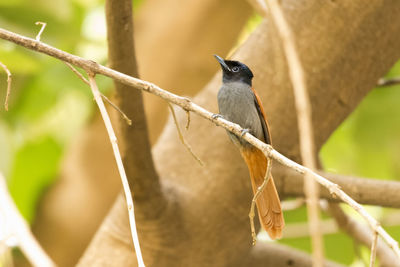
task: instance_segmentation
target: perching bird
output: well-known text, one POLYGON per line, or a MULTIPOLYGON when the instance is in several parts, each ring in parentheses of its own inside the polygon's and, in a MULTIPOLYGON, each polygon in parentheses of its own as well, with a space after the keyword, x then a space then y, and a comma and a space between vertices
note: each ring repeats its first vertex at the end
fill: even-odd
MULTIPOLYGON (((246 65, 238 61, 225 60, 215 54, 216 58, 220 64, 223 72, 223 84, 218 93, 218 103, 220 115, 228 120, 238 124, 248 132, 267 144, 271 144, 271 140, 265 114, 260 99, 252 86, 253 73, 246 65)), ((281 238, 282 234, 282 230, 285 224, 278 194, 271 176, 267 185, 256 201, 260 223, 267 232, 271 239, 281 238)), ((238 148, 248 167, 250 175, 253 191, 255 193, 258 187, 263 183, 267 168, 268 163, 267 159, 263 153, 243 139, 229 132, 229 136, 233 142, 238 148)))

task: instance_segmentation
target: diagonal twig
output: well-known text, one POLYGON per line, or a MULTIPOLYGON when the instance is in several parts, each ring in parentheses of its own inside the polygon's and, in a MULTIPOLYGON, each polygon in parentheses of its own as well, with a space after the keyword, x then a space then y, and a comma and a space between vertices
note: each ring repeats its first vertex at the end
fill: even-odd
POLYGON ((131 192, 125 171, 122 160, 117 143, 117 139, 114 132, 111 122, 103 102, 94 77, 94 74, 88 73, 90 85, 93 95, 98 106, 101 114, 108 133, 109 137, 111 143, 121 179, 125 195, 128 210, 130 227, 132 237, 137 259, 139 267, 145 267, 142 256, 138 237, 137 233, 136 226, 134 211, 134 206, 131 192))
MULTIPOLYGON (((286 20, 277 0, 268 0, 268 5, 275 25, 282 42, 289 68, 289 75, 292 83, 295 99, 295 104, 297 112, 297 117, 300 141, 300 151, 302 160, 304 165, 312 170, 316 170, 316 163, 314 143, 314 137, 312 125, 312 117, 311 106, 307 90, 305 75, 296 48, 292 31, 286 20)), ((305 175, 304 190, 307 201, 307 210, 312 243, 313 266, 319 267, 323 266, 324 259, 323 246, 324 248, 319 216, 319 189, 315 180, 308 175, 305 175)))
MULTIPOLYGON (((173 117, 174 122, 178 133, 179 138, 182 143, 191 154, 201 166, 204 166, 204 164, 202 160, 194 153, 191 147, 185 140, 179 126, 174 109, 170 102, 167 102, 173 117)), ((190 120, 189 118, 188 121, 190 120)), ((188 111, 187 113, 189 113, 188 111)))
MULTIPOLYGON (((345 213, 338 203, 336 203, 325 201, 321 201, 321 207, 329 213, 335 220, 337 225, 341 229, 351 237, 357 242, 362 244, 368 247, 373 247, 374 240, 374 236, 376 232, 372 231, 365 225, 358 222, 352 218, 345 214, 345 213)), ((375 252, 374 252, 379 259, 382 266, 387 266, 400 267, 400 263, 396 256, 390 248, 384 243, 379 240, 375 246, 375 252)))
POLYGON ((190 113, 189 111, 185 110, 187 116, 187 120, 186 127, 185 125, 186 130, 189 130, 190 122, 191 122, 190 113))
POLYGON ((252 239, 252 243, 253 247, 256 243, 257 237, 255 230, 254 222, 255 212, 255 208, 256 202, 258 198, 267 185, 269 180, 271 177, 272 162, 268 156, 267 158, 267 168, 263 182, 257 189, 257 190, 252 199, 249 215, 251 229, 252 239))
MULTIPOLYGON (((128 125, 132 125, 132 120, 116 105, 107 97, 104 94, 100 93, 101 97, 117 111, 119 112, 128 125)), ((89 81, 77 70, 69 63, 64 61, 65 64, 86 84, 90 85, 89 81)))
POLYGON ((370 265, 370 267, 374 267, 375 263, 376 256, 377 250, 378 233, 375 231, 373 234, 373 239, 371 247, 370 265))

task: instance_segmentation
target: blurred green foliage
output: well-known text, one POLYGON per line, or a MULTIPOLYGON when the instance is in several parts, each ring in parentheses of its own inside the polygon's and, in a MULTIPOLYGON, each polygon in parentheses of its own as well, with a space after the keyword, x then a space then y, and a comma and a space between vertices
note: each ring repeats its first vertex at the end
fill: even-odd
MULTIPOLYGON (((29 221, 33 221, 37 202, 44 191, 54 180, 57 176, 60 160, 66 147, 72 138, 88 119, 92 111, 92 100, 90 89, 84 84, 60 61, 1 40, 0 45, 0 61, 7 65, 13 76, 12 90, 9 111, 5 112, 3 108, 0 109, 0 145, 1 149, 0 160, 0 169, 8 179, 9 188, 19 209, 29 221)), ((104 35, 97 38, 83 34, 82 29, 87 25, 95 23, 88 20, 88 16, 94 13, 97 8, 103 9, 104 2, 100 1, 64 1, 60 0, 50 1, 45 0, 31 1, 0 1, 0 21, 3 28, 34 38, 40 29, 34 22, 39 21, 47 22, 47 26, 42 35, 41 40, 56 47, 86 57, 89 53, 93 59, 101 62, 105 62, 106 52, 104 35)), ((100 88, 109 87, 111 83, 108 79, 98 78, 100 88)), ((2 70, 0 78, 0 88, 6 88, 6 77, 2 70)), ((100 16, 91 20, 102 20, 98 27, 104 28, 104 20, 100 16)), ((5 92, 1 90, 0 99, 4 100, 5 92)))
MULTIPOLYGON (((22 214, 31 222, 34 218, 37 203, 46 188, 52 184, 56 179, 62 157, 69 143, 90 117, 93 111, 93 103, 89 88, 84 84, 60 61, 25 49, 4 41, 0 40, 0 61, 7 65, 13 75, 12 92, 10 102, 10 111, 6 112, 0 107, 0 170, 8 179, 9 188, 22 214)), ((395 180, 399 176, 400 168, 397 163, 400 159, 400 107, 397 103, 400 98, 400 86, 374 89, 360 105, 335 132, 321 150, 320 156, 325 169, 334 172, 383 179, 395 180)), ((104 16, 104 2, 99 0, 40 0, 36 1, 20 0, 0 0, 0 23, 3 28, 34 38, 40 28, 34 22, 39 21, 47 22, 47 26, 42 36, 42 41, 69 52, 104 63, 106 59, 106 50, 104 16)), ((326 257, 347 265, 359 262, 355 252, 353 240, 341 233, 325 235, 326 257)), ((307 219, 306 209, 302 207, 296 210, 285 212, 287 225, 303 224, 307 219)), ((284 238, 278 242, 311 252, 310 240, 307 236, 296 238, 284 238)), ((260 16, 254 16, 249 21, 237 44, 245 39, 249 32, 261 22, 260 16)), ((0 99, 2 103, 5 95, 6 81, 5 73, 0 71, 0 99)), ((102 91, 111 88, 111 80, 99 76, 97 80, 102 91)), ((384 216, 395 211, 381 208, 369 209, 377 217, 384 216)), ((398 240, 400 236, 400 226, 390 226, 389 231, 398 240)), ((388 76, 400 75, 400 63, 389 72, 388 76)), ((134 5, 138 6, 142 0, 134 1, 134 5)), ((323 215, 323 220, 329 220, 329 216, 323 215)), ((368 254, 370 250, 366 249, 361 254, 368 254)))
MULTIPOLYGON (((325 169, 331 172, 378 179, 398 180, 400 169, 399 163, 400 157, 400 107, 399 103, 400 95, 400 86, 375 88, 367 95, 353 113, 340 125, 320 151, 320 158, 325 169)), ((352 240, 346 235, 340 233, 325 235, 324 240, 326 256, 331 259, 347 265, 359 266, 361 260, 357 258, 352 240)), ((310 238, 294 238, 292 239, 284 239, 279 242, 290 245, 311 253, 310 238)), ((294 211, 285 212, 286 222, 305 222, 307 217, 305 208, 301 208, 294 211)), ((378 207, 372 208, 367 207, 369 213, 379 220, 397 211, 378 207)), ((387 226, 387 230, 395 239, 400 240, 400 226, 387 226)), ((400 63, 397 63, 389 72, 387 78, 400 75, 400 63)), ((357 216, 353 210, 346 208, 346 212, 364 223, 364 221, 357 216)), ((369 248, 361 252, 361 257, 368 260, 369 248)))

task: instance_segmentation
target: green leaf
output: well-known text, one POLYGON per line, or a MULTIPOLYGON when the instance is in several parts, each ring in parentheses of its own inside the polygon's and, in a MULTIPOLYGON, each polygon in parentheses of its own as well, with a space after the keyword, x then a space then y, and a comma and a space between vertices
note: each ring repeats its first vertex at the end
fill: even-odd
POLYGON ((18 208, 24 217, 30 222, 33 220, 36 205, 45 188, 53 182, 56 176, 58 168, 58 164, 61 157, 62 151, 61 146, 50 137, 49 136, 33 140, 27 143, 18 150, 12 167, 10 180, 8 184, 10 192, 18 208))

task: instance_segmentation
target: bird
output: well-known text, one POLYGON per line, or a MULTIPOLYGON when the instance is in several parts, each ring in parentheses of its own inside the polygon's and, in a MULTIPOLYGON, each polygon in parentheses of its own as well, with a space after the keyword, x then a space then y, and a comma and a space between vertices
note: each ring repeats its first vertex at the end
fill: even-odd
MULTIPOLYGON (((252 85, 253 74, 249 67, 238 61, 226 60, 217 55, 214 55, 222 69, 222 85, 219 90, 217 96, 219 111, 218 115, 234 123, 239 124, 243 129, 242 134, 248 132, 260 140, 271 145, 271 138, 265 113, 260 99, 252 85)), ((271 239, 281 238, 283 229, 285 224, 278 193, 275 186, 273 178, 271 176, 266 186, 259 196, 256 202, 260 224, 267 233, 271 239)), ((227 131, 228 134, 233 143, 237 146, 248 168, 250 176, 253 191, 254 195, 263 182, 267 169, 268 161, 263 152, 246 141, 241 137, 227 131)))

